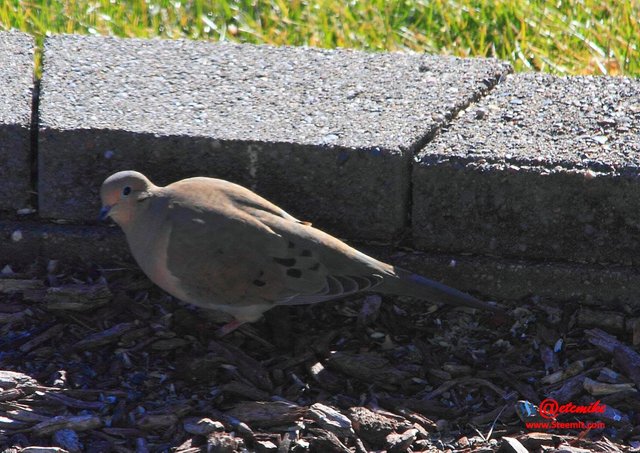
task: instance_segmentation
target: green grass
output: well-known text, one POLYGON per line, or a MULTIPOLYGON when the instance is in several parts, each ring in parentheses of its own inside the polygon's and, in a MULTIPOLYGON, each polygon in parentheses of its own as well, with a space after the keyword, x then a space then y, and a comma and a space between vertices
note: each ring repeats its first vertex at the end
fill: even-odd
POLYGON ((460 0, 456 1, 430 0, 406 0, 402 1, 366 0, 250 0, 192 1, 142 0, 45 1, 1 0, 0 5, 0 29, 16 28, 34 35, 39 45, 47 34, 72 33, 140 37, 183 38, 326 47, 345 47, 375 50, 413 50, 457 56, 491 56, 509 60, 517 70, 539 70, 562 74, 581 74, 640 75, 640 0, 575 0, 548 2, 531 0, 517 1, 460 0))

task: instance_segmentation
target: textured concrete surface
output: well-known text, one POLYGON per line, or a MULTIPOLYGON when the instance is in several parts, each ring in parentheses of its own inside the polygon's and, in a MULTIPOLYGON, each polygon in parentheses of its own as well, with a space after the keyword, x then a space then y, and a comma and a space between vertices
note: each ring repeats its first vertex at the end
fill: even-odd
MULTIPOLYGON (((540 300, 548 299, 554 303, 562 302, 614 306, 621 304, 637 305, 637 295, 640 291, 640 270, 628 267, 500 259, 488 257, 460 256, 414 252, 398 252, 391 246, 379 246, 367 244, 351 243, 362 251, 385 261, 414 271, 472 293, 485 299, 517 304, 518 301, 534 297, 540 300)), ((72 266, 95 264, 108 268, 125 266, 138 269, 128 250, 124 236, 118 227, 81 226, 46 224, 33 221, 0 221, 0 269, 9 264, 16 270, 32 264, 36 259, 55 259, 72 266)))
POLYGON ((31 137, 30 128, 32 108, 33 72, 33 59, 34 41, 29 35, 16 32, 0 32, 0 192, 0 210, 14 210, 24 208, 28 206, 32 191, 31 176, 31 137))
POLYGON ((43 217, 93 221, 98 204, 97 189, 102 180, 114 171, 131 168, 143 171, 160 184, 195 175, 217 176, 244 184, 295 214, 335 233, 353 237, 389 239, 407 225, 411 161, 415 153, 449 117, 494 86, 511 67, 497 60, 467 60, 422 55, 207 43, 187 41, 132 40, 94 37, 56 36, 46 40, 40 107, 39 202, 43 217))
POLYGON ((104 226, 89 226, 49 224, 33 220, 12 221, 0 220, 0 270, 6 265, 30 265, 38 259, 50 259, 61 260, 67 264, 79 265, 83 263, 110 264, 126 262, 134 265, 124 237, 119 228, 104 226))
POLYGON ((619 78, 560 78, 539 74, 512 74, 486 97, 466 110, 420 152, 413 174, 413 234, 417 247, 425 250, 580 262, 636 265, 640 263, 640 80, 619 78))
POLYGON ((588 305, 616 307, 624 306, 637 307, 640 288, 640 272, 636 267, 544 261, 521 260, 489 257, 440 254, 414 252, 398 254, 389 259, 392 263, 469 292, 486 300, 495 300, 515 305, 522 300, 548 300, 551 304, 566 303, 578 303, 588 305))

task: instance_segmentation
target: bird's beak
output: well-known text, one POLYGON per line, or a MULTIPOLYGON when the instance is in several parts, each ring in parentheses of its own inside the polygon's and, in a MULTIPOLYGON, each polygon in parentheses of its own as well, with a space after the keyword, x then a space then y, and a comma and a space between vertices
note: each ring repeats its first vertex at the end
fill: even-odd
POLYGON ((106 219, 109 215, 111 208, 111 207, 112 206, 106 205, 102 207, 99 214, 99 220, 102 221, 106 220, 106 219))

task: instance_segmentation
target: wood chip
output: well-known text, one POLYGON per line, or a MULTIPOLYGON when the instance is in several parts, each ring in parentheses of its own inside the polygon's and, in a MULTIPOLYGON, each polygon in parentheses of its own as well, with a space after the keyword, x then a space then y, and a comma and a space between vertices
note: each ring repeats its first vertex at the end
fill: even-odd
POLYGON ((634 383, 612 384, 600 382, 593 380, 589 378, 585 378, 583 383, 584 387, 591 395, 598 396, 607 395, 625 391, 634 389, 634 383))
POLYGON ((13 401, 17 400, 25 396, 25 392, 17 387, 12 389, 4 390, 0 390, 0 402, 4 402, 13 401))
POLYGON ((45 392, 43 396, 47 399, 58 403, 67 407, 71 407, 83 409, 101 410, 105 407, 105 403, 98 401, 87 401, 73 398, 58 392, 45 392))
POLYGON ((616 408, 608 404, 605 409, 604 413, 598 413, 597 416, 599 420, 604 421, 608 425, 612 425, 617 427, 621 427, 629 424, 630 420, 628 415, 622 412, 616 408))
POLYGON ((242 450, 244 445, 243 440, 226 433, 211 433, 207 439, 207 452, 232 453, 242 450))
MULTIPOLYGON (((303 453, 309 451, 429 451, 453 449, 487 452, 509 447, 500 436, 515 438, 528 450, 604 451, 611 453, 638 446, 635 414, 640 412, 636 376, 640 367, 635 337, 640 338, 640 323, 630 304, 607 314, 594 304, 579 314, 580 302, 522 300, 513 312, 516 322, 496 323, 495 317, 444 310, 426 317, 423 305, 394 300, 379 306, 379 296, 368 297, 360 310, 319 307, 281 307, 273 313, 282 323, 259 322, 219 340, 214 336, 215 327, 202 310, 176 302, 154 286, 133 266, 113 271, 80 266, 70 270, 59 265, 31 283, 12 284, 11 294, 0 291, 0 362, 13 372, 0 372, 0 444, 10 453, 16 453, 24 446, 47 445, 72 451, 152 452, 169 450, 179 452, 252 450, 303 453), (599 398, 607 411, 584 419, 604 421, 614 443, 595 432, 585 433, 572 429, 549 433, 528 433, 515 411, 516 399, 535 405, 548 396, 561 403, 589 404, 599 398), (597 314, 619 321, 621 313, 627 318, 619 339, 596 328, 585 332, 578 324, 610 325, 597 314), (115 295, 105 305, 99 292, 94 282, 107 280, 115 295), (57 311, 47 309, 46 301, 62 304, 57 311), (274 325, 288 330, 273 333, 274 325), (491 437, 487 442, 478 432, 491 437)), ((10 278, 24 281, 46 270, 39 265, 10 278)), ((333 308, 358 306, 361 297, 333 304, 333 308)))
POLYGON ((308 409, 307 417, 315 421, 320 427, 325 429, 340 437, 351 437, 355 436, 351 422, 348 418, 337 410, 321 403, 315 403, 308 409))
POLYGON ((565 381, 561 387, 555 390, 547 392, 548 397, 556 400, 557 401, 571 401, 577 397, 584 389, 584 381, 586 378, 586 373, 583 373, 565 381))
POLYGON ((575 447, 567 444, 560 444, 556 450, 559 453, 592 453, 593 450, 589 449, 575 447))
POLYGON ((274 453, 278 451, 278 447, 274 443, 269 440, 264 440, 266 441, 257 441, 255 447, 256 445, 256 453, 274 453))
POLYGON ((408 379, 410 375, 406 372, 393 367, 387 359, 373 352, 355 353, 338 351, 331 354, 326 362, 328 368, 335 370, 366 382, 372 382, 386 389, 393 390, 402 382, 408 379))
POLYGON ((381 397, 379 400, 380 404, 388 408, 404 408, 413 410, 424 414, 437 415, 443 417, 454 417, 460 414, 460 410, 445 407, 435 402, 426 400, 410 398, 401 398, 381 397))
POLYGON ((559 442, 561 438, 554 434, 549 433, 537 432, 527 433, 517 436, 517 440, 529 450, 536 450, 543 446, 548 447, 552 446, 558 442, 559 442))
POLYGON ((111 343, 115 343, 123 334, 135 328, 137 323, 133 322, 125 322, 116 325, 106 330, 90 335, 74 344, 72 348, 79 350, 84 350, 91 349, 107 345, 111 343))
POLYGON ((623 380, 621 374, 609 368, 605 367, 600 370, 597 380, 603 382, 612 384, 616 384, 623 383, 623 380))
POLYGON ((74 431, 70 429, 63 429, 55 432, 53 436, 53 442, 70 453, 79 453, 83 450, 83 446, 79 438, 78 434, 74 431))
POLYGON ((125 438, 139 437, 144 435, 144 432, 142 430, 135 428, 130 428, 108 427, 104 427, 101 431, 111 436, 121 437, 125 438))
POLYGON ((353 428, 358 435, 360 437, 368 443, 372 445, 382 445, 386 440, 387 435, 393 432, 397 429, 398 423, 396 420, 377 413, 365 407, 353 407, 349 409, 348 416, 352 423, 353 428))
POLYGON ((404 409, 399 409, 398 412, 401 415, 407 420, 413 423, 413 427, 414 426, 418 425, 420 430, 425 432, 425 437, 428 437, 426 433, 435 432, 437 428, 435 421, 432 420, 416 412, 404 409))
POLYGON ((397 453, 406 452, 411 446, 416 439, 417 435, 419 431, 416 429, 409 429, 400 434, 396 433, 392 433, 387 436, 386 439, 388 451, 390 453, 397 453))
POLYGON ((465 376, 471 374, 472 370, 470 366, 452 362, 445 362, 442 367, 443 371, 447 373, 452 376, 465 376))
POLYGON ((37 280, 15 279, 9 278, 0 278, 0 293, 6 293, 8 294, 30 290, 42 290, 46 288, 42 280, 37 280))
POLYGON ((32 409, 28 406, 14 405, 3 405, 0 413, 5 416, 11 419, 27 422, 36 423, 47 420, 51 417, 49 416, 37 413, 32 409))
POLYGON ((515 401, 507 400, 504 405, 498 406, 491 411, 476 415, 471 417, 469 420, 473 425, 481 426, 486 425, 492 423, 500 417, 502 419, 508 419, 512 417, 515 413, 515 401))
POLYGON ((318 428, 311 428, 310 431, 315 435, 309 442, 310 451, 322 452, 351 453, 350 449, 344 445, 336 435, 328 431, 318 428))
POLYGON ((58 447, 47 447, 31 446, 20 450, 20 453, 69 453, 68 451, 62 448, 58 447))
POLYGON ((209 418, 190 417, 183 421, 183 426, 186 432, 190 433, 190 434, 206 436, 214 432, 223 432, 225 429, 223 424, 218 421, 214 421, 209 418))
POLYGON ((596 327, 601 328, 607 331, 622 332, 625 330, 625 316, 623 313, 610 311, 598 310, 582 307, 577 313, 577 325, 583 327, 596 327))
POLYGON ((46 436, 62 429, 68 429, 80 432, 98 428, 102 426, 102 421, 99 416, 89 415, 81 415, 77 416, 57 416, 45 421, 39 423, 31 428, 31 429, 36 436, 46 436))
POLYGON ((342 389, 343 385, 343 381, 339 378, 336 375, 326 368, 324 366, 321 362, 317 362, 309 367, 309 371, 313 379, 320 385, 325 389, 332 392, 338 392, 342 389))
POLYGON ((53 287, 47 289, 43 299, 47 309, 51 310, 83 312, 96 309, 107 304, 113 298, 108 286, 101 284, 94 285, 74 284, 58 287, 53 287))
POLYGON ((595 361, 595 358, 587 358, 589 359, 579 360, 574 362, 570 364, 564 369, 551 374, 544 377, 540 380, 544 384, 554 384, 563 381, 580 373, 586 369, 586 367, 595 361))
POLYGON ((196 445, 193 439, 189 439, 185 440, 182 444, 178 445, 175 450, 175 453, 202 453, 202 448, 201 450, 200 446, 194 446, 196 445))
POLYGON ((33 387, 38 386, 38 382, 31 377, 23 373, 11 371, 4 370, 0 370, 0 389, 9 389, 17 387, 33 387))
POLYGON ((172 427, 178 423, 178 418, 176 414, 147 414, 142 417, 136 424, 139 429, 147 431, 161 430, 166 429, 172 427))
POLYGON ((29 423, 12 418, 5 416, 0 415, 0 428, 11 430, 18 430, 23 429, 31 425, 29 423))
POLYGON ((249 356, 242 350, 230 344, 225 344, 215 341, 211 341, 208 346, 208 349, 226 360, 230 363, 236 366, 242 375, 259 388, 268 392, 272 391, 273 385, 269 377, 268 371, 256 360, 249 356))
POLYGON ((270 394, 248 383, 244 382, 237 381, 233 381, 228 383, 221 386, 221 391, 228 393, 241 396, 247 399, 258 400, 267 400, 270 398, 270 394))
POLYGON ((178 349, 189 345, 189 341, 182 338, 176 338, 164 339, 159 340, 152 343, 150 347, 155 350, 162 351, 168 351, 178 349))
POLYGON ((635 383, 637 388, 640 389, 640 354, 631 348, 617 340, 617 338, 599 329, 586 330, 585 333, 589 341, 596 346, 614 356, 615 362, 630 379, 635 383))
POLYGON ((65 324, 55 324, 44 332, 25 343, 18 349, 22 352, 28 352, 32 350, 38 346, 50 340, 55 337, 64 330, 65 324))
POLYGON ((0 324, 6 324, 11 325, 9 324, 19 323, 23 321, 28 317, 32 317, 34 313, 30 309, 26 309, 21 311, 12 313, 0 313, 0 324))
POLYGON ((503 441, 499 450, 500 452, 509 453, 528 453, 529 450, 516 438, 504 436, 501 440, 503 441))
POLYGON ((236 404, 227 414, 255 428, 262 428, 280 425, 286 425, 294 422, 305 415, 307 411, 307 409, 293 404, 280 401, 249 401, 236 404))

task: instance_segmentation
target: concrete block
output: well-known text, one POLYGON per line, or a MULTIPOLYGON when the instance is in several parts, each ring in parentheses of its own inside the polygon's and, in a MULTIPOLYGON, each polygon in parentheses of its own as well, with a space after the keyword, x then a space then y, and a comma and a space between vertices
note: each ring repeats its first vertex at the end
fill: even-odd
MULTIPOLYGON (((624 266, 605 266, 585 264, 531 261, 477 256, 468 256, 399 251, 393 247, 351 242, 355 247, 372 256, 387 262, 416 272, 473 294, 485 300, 495 300, 512 305, 533 300, 547 300, 554 304, 561 303, 576 303, 605 307, 635 306, 640 288, 640 273, 636 268, 624 266)), ((33 220, 9 221, 0 221, 0 269, 9 264, 14 270, 24 269, 38 260, 45 264, 50 259, 60 260, 63 266, 73 266, 97 264, 106 268, 128 268, 130 272, 142 273, 133 261, 122 232, 116 227, 44 224, 33 220)), ((427 303, 422 300, 414 303, 427 303)))
POLYGON ((0 220, 0 269, 7 265, 11 265, 14 269, 31 264, 40 259, 47 260, 51 259, 60 260, 67 265, 77 266, 90 263, 101 265, 109 264, 119 266, 125 263, 133 269, 138 269, 133 260, 128 249, 124 235, 118 227, 102 226, 63 225, 23 219, 19 221, 5 220, 0 220))
POLYGON ((328 50, 183 41, 147 40, 76 36, 56 36, 46 39, 40 108, 39 210, 44 217, 86 221, 94 219, 98 206, 98 186, 113 171, 136 168, 161 185, 189 176, 201 175, 225 178, 247 186, 299 217, 337 234, 389 240, 407 225, 410 190, 410 166, 415 153, 454 113, 491 88, 511 67, 497 60, 468 60, 408 53, 369 53, 347 50, 328 50))
POLYGON ((625 266, 604 266, 596 264, 575 263, 513 259, 475 255, 453 255, 419 252, 400 254, 396 253, 389 262, 429 277, 475 295, 483 300, 495 300, 515 307, 522 302, 538 302, 543 301, 556 306, 567 303, 581 306, 586 305, 624 309, 637 306, 637 295, 640 290, 640 273, 636 268, 625 266))
POLYGON ((549 75, 528 73, 508 76, 491 94, 467 109, 420 152, 413 173, 413 234, 416 246, 425 250, 547 260, 634 265, 640 264, 640 81, 626 78, 596 77, 557 78, 549 75))
POLYGON ((31 167, 31 137, 30 133, 34 69, 33 63, 34 41, 32 37, 26 34, 17 32, 0 32, 0 197, 0 210, 14 210, 27 207, 32 196, 31 167))

